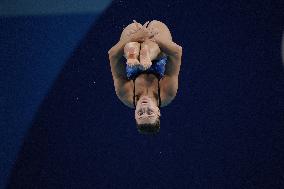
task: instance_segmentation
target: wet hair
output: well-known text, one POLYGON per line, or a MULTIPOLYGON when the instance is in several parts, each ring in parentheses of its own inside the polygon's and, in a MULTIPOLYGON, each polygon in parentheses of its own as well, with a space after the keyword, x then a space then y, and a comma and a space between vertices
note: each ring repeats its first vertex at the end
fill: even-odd
POLYGON ((153 135, 159 133, 160 127, 160 115, 154 123, 146 124, 138 124, 136 120, 136 124, 138 131, 142 134, 146 134, 153 135))

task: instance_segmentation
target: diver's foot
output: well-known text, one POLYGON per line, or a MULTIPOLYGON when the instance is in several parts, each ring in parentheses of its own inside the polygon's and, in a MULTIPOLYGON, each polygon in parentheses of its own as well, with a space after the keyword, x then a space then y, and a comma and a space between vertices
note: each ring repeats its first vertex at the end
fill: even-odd
POLYGON ((145 70, 151 67, 152 63, 150 57, 148 46, 145 45, 140 51, 140 65, 143 67, 141 68, 145 70))
POLYGON ((126 52, 128 56, 127 57, 127 64, 128 66, 132 66, 139 65, 139 60, 137 59, 138 55, 137 51, 136 53, 136 48, 134 47, 130 47, 126 49, 126 52))
POLYGON ((134 66, 139 65, 140 64, 138 59, 134 58, 129 58, 128 57, 127 62, 126 64, 131 67, 134 66))

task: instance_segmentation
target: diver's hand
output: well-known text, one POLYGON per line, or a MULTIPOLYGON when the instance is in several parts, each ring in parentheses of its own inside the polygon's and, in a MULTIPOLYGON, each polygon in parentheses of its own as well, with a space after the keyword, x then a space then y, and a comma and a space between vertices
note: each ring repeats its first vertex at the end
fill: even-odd
POLYGON ((151 37, 150 31, 148 30, 147 26, 149 22, 148 20, 142 27, 134 20, 135 23, 137 23, 136 28, 137 29, 132 30, 128 35, 130 43, 131 42, 143 42, 147 39, 151 37))
POLYGON ((135 28, 131 29, 130 30, 129 32, 128 30, 127 36, 130 36, 135 33, 143 27, 142 25, 135 20, 132 21, 135 23, 135 28))

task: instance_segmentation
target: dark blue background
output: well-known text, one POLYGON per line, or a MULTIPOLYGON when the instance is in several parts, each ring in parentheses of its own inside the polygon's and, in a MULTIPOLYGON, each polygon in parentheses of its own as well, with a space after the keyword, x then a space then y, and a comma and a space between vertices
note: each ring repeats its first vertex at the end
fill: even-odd
MULTIPOLYGON (((45 97, 24 140, 23 144, 8 181, 8 188, 203 188, 282 188, 284 184, 283 149, 284 111, 284 80, 280 49, 284 18, 282 1, 260 1, 256 4, 243 1, 226 2, 222 1, 194 1, 165 1, 131 1, 115 1, 98 19, 73 52, 45 97), (107 52, 118 40, 122 29, 134 19, 140 22, 156 19, 167 24, 172 33, 174 41, 183 47, 183 59, 179 79, 179 89, 176 98, 169 106, 162 109, 161 128, 160 134, 154 137, 140 135, 135 128, 134 111, 126 107, 116 98, 109 65, 107 52)), ((24 67, 14 72, 24 72, 24 67)), ((14 82, 4 84, 9 87, 14 82)), ((42 42, 34 40, 35 45, 42 42)), ((24 53, 35 52, 31 50, 24 53)))
POLYGON ((6 179, 15 160, 23 139, 27 132, 27 129, 31 126, 31 122, 37 109, 44 97, 52 86, 53 82, 63 66, 80 41, 87 32, 90 26, 97 17, 96 13, 91 15, 74 15, 40 16, 4 17, 0 17, 0 34, 1 38, 0 49, 0 63, 0 136, 0 188, 3 188, 6 179))

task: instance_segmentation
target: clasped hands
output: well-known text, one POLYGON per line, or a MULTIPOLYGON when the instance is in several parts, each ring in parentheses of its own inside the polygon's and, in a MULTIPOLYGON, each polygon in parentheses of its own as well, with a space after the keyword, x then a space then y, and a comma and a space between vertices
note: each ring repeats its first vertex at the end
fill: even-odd
POLYGON ((147 28, 147 26, 149 23, 149 21, 148 21, 142 26, 134 20, 133 21, 135 24, 136 28, 129 31, 127 35, 130 42, 144 42, 148 40, 155 42, 157 39, 157 35, 158 37, 159 33, 158 29, 154 28, 147 28))

